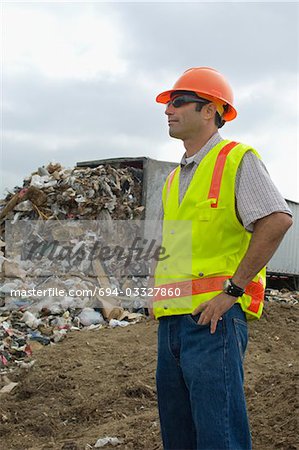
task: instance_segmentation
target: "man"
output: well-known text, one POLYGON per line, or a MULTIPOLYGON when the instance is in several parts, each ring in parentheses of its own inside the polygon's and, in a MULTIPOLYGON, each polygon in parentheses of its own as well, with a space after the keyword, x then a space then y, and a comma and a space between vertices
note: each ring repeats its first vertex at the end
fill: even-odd
POLYGON ((155 272, 155 286, 160 289, 153 303, 153 313, 159 321, 158 344, 157 385, 159 412, 164 449, 171 450, 245 450, 252 449, 243 386, 243 358, 247 343, 247 319, 261 318, 265 283, 265 266, 277 248, 287 230, 292 224, 291 213, 285 201, 273 184, 257 152, 249 146, 222 139, 217 130, 227 122, 235 119, 237 113, 233 105, 232 91, 224 76, 212 68, 200 67, 187 70, 178 80, 172 89, 159 94, 156 101, 165 104, 170 136, 182 140, 186 151, 179 166, 168 176, 163 191, 163 243, 170 258, 158 262, 155 272), (182 261, 181 253, 186 245, 186 233, 180 225, 184 220, 192 224, 192 238, 189 269, 182 261))

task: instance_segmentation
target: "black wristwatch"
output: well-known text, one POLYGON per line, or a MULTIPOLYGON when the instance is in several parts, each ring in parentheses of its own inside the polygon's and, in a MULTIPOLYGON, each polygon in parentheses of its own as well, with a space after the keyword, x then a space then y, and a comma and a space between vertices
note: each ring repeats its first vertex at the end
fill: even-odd
POLYGON ((244 294, 245 290, 242 288, 233 283, 232 279, 226 279, 223 286, 223 292, 225 292, 227 294, 237 298, 242 296, 244 294))

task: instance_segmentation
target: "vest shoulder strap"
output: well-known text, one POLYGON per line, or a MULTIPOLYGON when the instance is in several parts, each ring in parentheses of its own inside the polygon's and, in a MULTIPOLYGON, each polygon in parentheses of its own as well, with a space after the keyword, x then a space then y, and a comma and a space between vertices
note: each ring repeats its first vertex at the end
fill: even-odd
POLYGON ((216 202, 211 203, 211 207, 217 207, 223 173, 227 157, 231 150, 238 145, 239 142, 231 141, 222 148, 217 157, 213 172, 212 179, 208 196, 208 199, 214 199, 216 202))

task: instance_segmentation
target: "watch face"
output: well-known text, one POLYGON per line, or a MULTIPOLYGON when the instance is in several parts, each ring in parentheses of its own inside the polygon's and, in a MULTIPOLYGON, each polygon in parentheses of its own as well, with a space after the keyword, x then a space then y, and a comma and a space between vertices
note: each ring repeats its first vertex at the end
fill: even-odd
POLYGON ((224 290, 229 289, 227 288, 231 287, 231 284, 229 279, 228 279, 224 281, 224 285, 222 286, 224 286, 224 290))

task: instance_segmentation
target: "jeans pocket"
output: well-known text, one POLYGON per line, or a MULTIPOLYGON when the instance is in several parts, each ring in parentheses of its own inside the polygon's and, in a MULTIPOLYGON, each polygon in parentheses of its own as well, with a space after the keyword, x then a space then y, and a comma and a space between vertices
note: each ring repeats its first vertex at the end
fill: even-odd
POLYGON ((246 347, 247 349, 248 337, 248 329, 247 324, 246 322, 242 320, 237 318, 233 318, 234 327, 237 344, 238 347, 241 360, 243 361, 245 355, 246 347))
POLYGON ((204 325, 198 324, 199 316, 200 318, 200 313, 195 315, 189 314, 187 314, 186 317, 189 323, 191 323, 195 326, 199 328, 205 328, 210 326, 210 323, 204 325))

